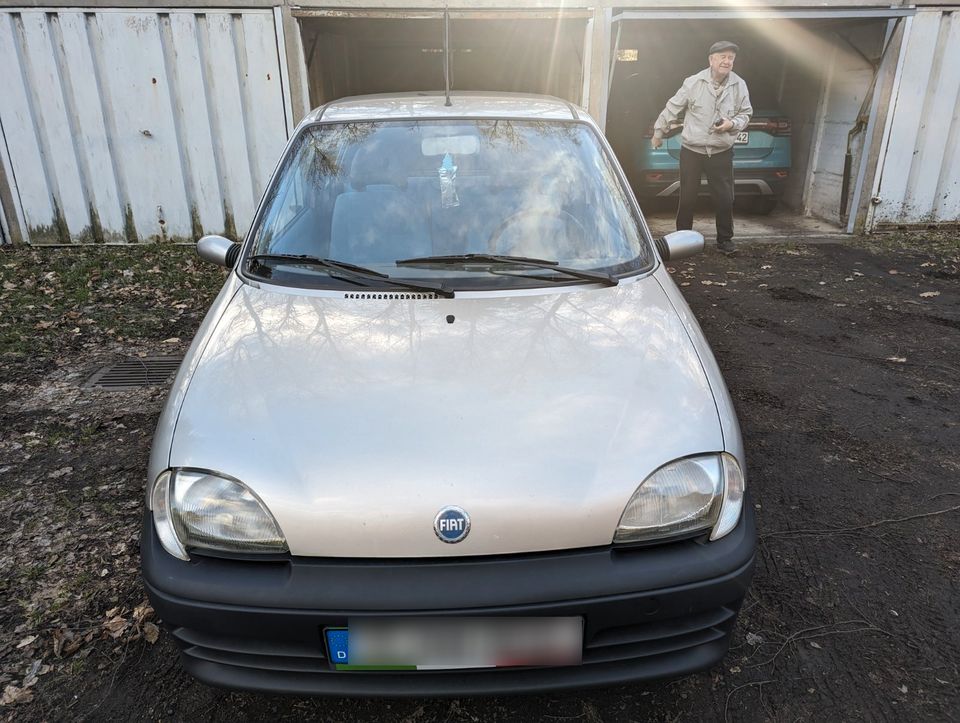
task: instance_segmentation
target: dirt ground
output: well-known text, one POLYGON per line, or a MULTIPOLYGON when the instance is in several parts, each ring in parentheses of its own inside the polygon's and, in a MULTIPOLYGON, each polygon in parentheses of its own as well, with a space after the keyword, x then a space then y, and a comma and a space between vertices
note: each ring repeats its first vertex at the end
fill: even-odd
POLYGON ((748 244, 730 259, 712 252, 673 265, 674 274, 708 335, 739 411, 760 538, 756 573, 726 660, 710 671, 672 681, 542 696, 435 700, 344 700, 283 698, 219 691, 194 682, 181 671, 174 646, 146 602, 138 575, 138 531, 150 438, 167 390, 107 391, 82 386, 99 367, 125 359, 183 352, 224 275, 183 247, 0 250, 0 648, 0 720, 207 720, 479 721, 955 719, 960 694, 960 267, 960 246, 955 237, 922 235, 832 244, 748 244))

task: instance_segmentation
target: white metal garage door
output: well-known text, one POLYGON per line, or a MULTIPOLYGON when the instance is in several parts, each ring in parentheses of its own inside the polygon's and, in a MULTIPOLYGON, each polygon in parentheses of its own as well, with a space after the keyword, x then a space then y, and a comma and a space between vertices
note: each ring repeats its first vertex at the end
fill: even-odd
POLYGON ((878 190, 874 193, 874 226, 955 223, 960 220, 960 13, 935 10, 920 10, 912 21, 894 113, 887 126, 881 177, 878 190))
POLYGON ((99 10, 95 12, 22 10, 0 12, 0 128, 5 142, 0 147, 17 217, 7 219, 29 243, 128 242, 159 240, 188 240, 207 232, 243 236, 271 171, 291 129, 288 94, 278 40, 279 20, 271 10, 232 12, 99 10))

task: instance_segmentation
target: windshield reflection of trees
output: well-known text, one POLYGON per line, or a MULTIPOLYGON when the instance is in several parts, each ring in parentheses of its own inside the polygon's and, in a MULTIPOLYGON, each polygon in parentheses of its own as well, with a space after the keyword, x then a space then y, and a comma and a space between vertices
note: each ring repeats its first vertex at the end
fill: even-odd
MULTIPOLYGON (((645 249, 632 213, 603 150, 583 124, 551 121, 490 119, 484 120, 351 122, 326 125, 308 130, 284 167, 265 204, 266 211, 256 247, 257 252, 329 254, 336 235, 337 259, 369 266, 373 260, 391 265, 395 258, 433 253, 498 253, 551 258, 582 269, 614 266, 644 255, 645 249), (419 141, 435 132, 475 133, 482 139, 479 152, 452 157, 461 170, 453 182, 461 197, 452 211, 440 201, 439 157, 423 155, 419 141), (362 156, 366 166, 381 157, 384 170, 371 182, 369 169, 361 173, 358 186, 356 164, 362 156), (349 220, 351 238, 344 240, 344 224, 338 235, 334 217, 349 220), (350 206, 339 209, 338 200, 349 192, 350 206), (379 190, 360 201, 370 182, 379 190), (414 238, 425 238, 425 243, 412 243, 414 238), (359 211, 370 204, 367 214, 359 211)), ((431 275, 405 268, 403 276, 431 275)))

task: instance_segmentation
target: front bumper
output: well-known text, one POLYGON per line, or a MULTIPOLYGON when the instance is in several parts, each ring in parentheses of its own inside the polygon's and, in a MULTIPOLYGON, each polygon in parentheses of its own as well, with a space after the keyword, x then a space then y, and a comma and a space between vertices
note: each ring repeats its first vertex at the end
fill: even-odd
POLYGON ((169 556, 158 543, 149 512, 145 517, 141 551, 143 574, 150 601, 181 648, 184 668, 201 681, 222 687, 294 694, 421 696, 531 692, 683 675, 715 665, 725 655, 734 623, 752 574, 755 546, 753 509, 748 503, 738 527, 724 539, 709 543, 689 541, 629 550, 598 549, 465 559, 363 560, 293 558, 272 562, 235 561, 196 556, 188 563, 169 556), (326 658, 322 629, 347 625, 347 618, 365 615, 447 616, 583 616, 585 623, 583 665, 551 668, 507 668, 470 671, 336 672, 326 658))

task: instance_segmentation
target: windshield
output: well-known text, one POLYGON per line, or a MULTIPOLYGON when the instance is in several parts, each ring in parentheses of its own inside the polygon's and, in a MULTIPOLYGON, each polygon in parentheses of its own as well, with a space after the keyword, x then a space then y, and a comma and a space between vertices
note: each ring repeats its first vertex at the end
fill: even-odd
MULTIPOLYGON (((251 255, 302 255, 359 265, 397 279, 435 280, 461 288, 499 288, 540 285, 549 280, 570 283, 585 283, 570 275, 553 275, 542 268, 489 266, 480 269, 454 263, 395 264, 399 260, 445 255, 477 254, 521 256, 547 260, 572 269, 630 273, 649 268, 654 259, 618 178, 594 131, 583 123, 503 120, 435 120, 343 123, 319 125, 304 129, 272 186, 256 229, 251 255)), ((250 273, 280 283, 341 288, 351 282, 328 275, 322 266, 272 259, 247 266, 250 273)))

